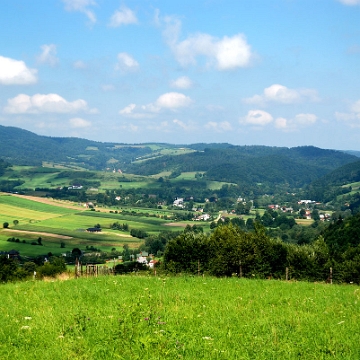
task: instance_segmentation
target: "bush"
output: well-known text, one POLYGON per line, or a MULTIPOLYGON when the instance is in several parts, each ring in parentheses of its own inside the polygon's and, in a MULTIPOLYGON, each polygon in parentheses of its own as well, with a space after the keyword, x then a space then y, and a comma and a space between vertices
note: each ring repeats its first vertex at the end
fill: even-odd
POLYGON ((134 261, 128 261, 130 262, 126 262, 116 265, 115 268, 115 274, 119 274, 119 275, 142 270, 147 270, 147 266, 144 264, 134 261))

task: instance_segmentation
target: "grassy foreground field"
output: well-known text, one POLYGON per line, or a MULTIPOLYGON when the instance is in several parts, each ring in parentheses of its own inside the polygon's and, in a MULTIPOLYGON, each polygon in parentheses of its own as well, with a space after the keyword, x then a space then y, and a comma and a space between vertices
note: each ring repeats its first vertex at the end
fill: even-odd
POLYGON ((5 359, 217 359, 360 359, 359 333, 360 291, 357 287, 273 281, 184 277, 167 278, 139 276, 104 277, 50 282, 31 282, 0 285, 0 325, 0 358, 5 359))

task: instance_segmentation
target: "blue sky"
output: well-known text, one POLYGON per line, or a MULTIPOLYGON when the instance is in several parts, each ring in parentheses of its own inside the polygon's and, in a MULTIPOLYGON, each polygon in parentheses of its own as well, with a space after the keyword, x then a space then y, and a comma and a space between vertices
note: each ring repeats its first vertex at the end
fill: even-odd
POLYGON ((0 5, 0 22, 2 33, 0 40, 0 125, 20 127, 46 136, 76 136, 100 141, 129 143, 152 142, 165 142, 177 144, 227 142, 238 145, 256 145, 286 146, 313 145, 323 148, 360 150, 360 0, 127 0, 1 0, 0 5))

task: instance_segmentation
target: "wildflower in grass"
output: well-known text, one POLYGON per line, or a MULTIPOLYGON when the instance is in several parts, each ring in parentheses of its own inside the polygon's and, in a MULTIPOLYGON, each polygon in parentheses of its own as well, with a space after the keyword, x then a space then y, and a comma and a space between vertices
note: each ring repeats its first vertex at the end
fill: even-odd
POLYGON ((22 330, 26 330, 30 329, 30 326, 22 326, 21 328, 22 330))
POLYGON ((213 338, 206 336, 201 338, 204 340, 215 340, 213 338))
POLYGON ((161 325, 165 325, 167 323, 165 322, 160 322, 159 320, 158 324, 161 325))
POLYGON ((27 320, 31 320, 33 318, 31 317, 26 316, 24 319, 27 320))
POLYGON ((150 319, 151 318, 148 317, 144 318, 144 321, 149 321, 150 319))

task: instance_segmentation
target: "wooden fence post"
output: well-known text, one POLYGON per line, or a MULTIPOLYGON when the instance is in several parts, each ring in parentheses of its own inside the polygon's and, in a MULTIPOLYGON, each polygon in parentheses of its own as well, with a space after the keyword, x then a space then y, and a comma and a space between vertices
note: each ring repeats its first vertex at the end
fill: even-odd
POLYGON ((333 271, 332 267, 330 267, 329 278, 329 283, 332 284, 333 271))
POLYGON ((287 266, 286 268, 286 281, 288 281, 289 277, 289 270, 287 266))

